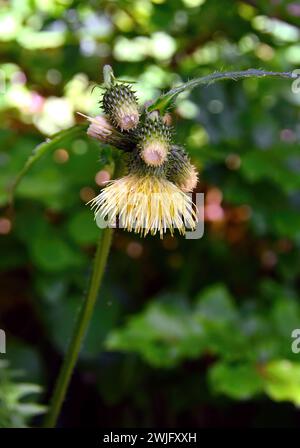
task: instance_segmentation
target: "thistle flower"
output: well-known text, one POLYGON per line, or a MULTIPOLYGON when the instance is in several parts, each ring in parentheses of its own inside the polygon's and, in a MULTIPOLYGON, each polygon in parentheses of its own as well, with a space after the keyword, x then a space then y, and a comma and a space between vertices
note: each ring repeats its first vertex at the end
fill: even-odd
POLYGON ((92 137, 104 143, 112 145, 119 149, 127 151, 131 151, 135 146, 134 139, 129 137, 127 134, 122 133, 115 128, 108 120, 105 116, 101 115, 95 117, 91 117, 84 114, 78 112, 78 114, 86 118, 90 123, 90 124, 87 130, 87 134, 92 137))
POLYGON ((95 217, 107 218, 109 225, 114 226, 117 216, 119 219, 120 226, 129 231, 133 231, 145 236, 149 233, 154 236, 158 231, 162 239, 164 233, 169 229, 171 234, 174 235, 174 229, 178 229, 181 234, 184 234, 186 227, 194 229, 197 221, 197 217, 193 207, 191 198, 182 191, 174 184, 166 179, 162 171, 159 175, 157 171, 149 169, 142 160, 140 166, 138 164, 138 155, 133 158, 132 154, 129 161, 129 173, 124 177, 110 182, 97 197, 90 201, 95 212, 95 217))
POLYGON ((106 88, 106 89, 102 99, 102 105, 105 112, 109 117, 111 122, 122 131, 128 131, 134 129, 138 125, 139 119, 139 113, 137 100, 135 94, 128 85, 120 84, 113 84, 106 88))
POLYGON ((168 161, 166 171, 166 175, 167 179, 174 183, 184 192, 191 192, 196 187, 198 180, 198 176, 197 171, 194 165, 192 165, 187 154, 183 148, 176 145, 172 145, 168 158, 168 161))
POLYGON ((87 133, 92 137, 126 151, 128 156, 127 165, 127 175, 121 178, 110 181, 97 197, 90 202, 96 218, 103 218, 111 227, 115 226, 117 218, 121 227, 144 236, 148 234, 154 235, 158 232, 162 238, 167 228, 173 236, 175 228, 183 235, 187 227, 191 229, 195 228, 197 221, 197 215, 193 207, 192 199, 185 193, 193 190, 197 182, 196 169, 191 163, 183 148, 172 144, 172 133, 170 128, 157 111, 147 112, 145 108, 140 118, 136 98, 130 87, 117 83, 110 68, 105 71, 105 91, 102 102, 106 116, 98 116, 94 118, 86 116, 90 123, 87 133))
POLYGON ((148 166, 161 166, 166 161, 171 142, 171 128, 165 124, 163 120, 156 114, 147 114, 141 122, 136 133, 138 140, 137 148, 139 148, 141 157, 148 166))

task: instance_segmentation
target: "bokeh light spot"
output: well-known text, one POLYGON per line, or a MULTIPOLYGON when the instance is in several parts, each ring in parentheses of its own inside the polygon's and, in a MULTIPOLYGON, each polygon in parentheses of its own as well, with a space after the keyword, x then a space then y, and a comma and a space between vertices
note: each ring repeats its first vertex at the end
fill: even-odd
POLYGON ((211 100, 208 104, 208 109, 211 113, 218 114, 222 112, 224 108, 224 106, 222 102, 218 100, 214 99, 215 100, 211 100))
POLYGON ((106 170, 102 170, 98 172, 95 177, 95 181, 97 184, 98 185, 102 187, 103 186, 109 181, 111 177, 109 172, 106 170))
POLYGON ((126 249, 127 254, 132 258, 136 259, 140 257, 141 256, 143 251, 143 247, 141 243, 134 241, 133 241, 129 243, 126 249))
POLYGON ((60 164, 64 164, 65 163, 69 160, 69 156, 68 151, 67 151, 64 149, 58 149, 54 152, 53 157, 55 161, 56 162, 60 164))
POLYGON ((96 196, 96 192, 90 187, 82 187, 80 191, 80 196, 81 200, 85 202, 85 203, 91 200, 96 196))
POLYGON ((227 156, 225 160, 226 166, 231 170, 236 170, 240 168, 241 164, 241 159, 239 155, 237 154, 232 153, 227 156))
POLYGON ((3 218, 5 217, 1 218, 0 219, 0 234, 4 235, 9 233, 11 230, 12 224, 11 226, 11 221, 7 218, 3 218))

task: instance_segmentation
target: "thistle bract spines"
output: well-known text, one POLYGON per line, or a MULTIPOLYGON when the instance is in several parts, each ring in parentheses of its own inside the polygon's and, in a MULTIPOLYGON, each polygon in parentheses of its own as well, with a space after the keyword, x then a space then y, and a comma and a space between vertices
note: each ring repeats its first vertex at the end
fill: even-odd
POLYGON ((172 145, 170 150, 166 168, 166 175, 169 180, 177 185, 182 191, 187 192, 191 192, 196 187, 198 180, 198 176, 196 166, 192 165, 188 156, 183 147, 172 145))
POLYGON ((172 134, 170 127, 166 125, 160 117, 156 115, 151 114, 145 116, 138 129, 137 128, 138 147, 140 151, 140 154, 145 163, 150 166, 161 166, 166 161, 170 147, 172 134))
POLYGON ((157 165, 153 165, 147 164, 141 156, 140 151, 136 148, 128 154, 127 164, 127 168, 128 172, 136 174, 141 177, 149 175, 153 175, 157 177, 166 177, 166 164, 157 165))
POLYGON ((109 117, 112 123, 123 131, 128 131, 136 128, 139 122, 139 113, 137 99, 130 86, 123 84, 113 84, 105 90, 102 100, 102 105, 105 112, 109 117))

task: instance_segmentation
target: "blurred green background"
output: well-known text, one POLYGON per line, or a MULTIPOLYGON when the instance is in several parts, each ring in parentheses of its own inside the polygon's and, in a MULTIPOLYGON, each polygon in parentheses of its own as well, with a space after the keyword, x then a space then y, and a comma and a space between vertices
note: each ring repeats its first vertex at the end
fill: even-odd
MULTIPOLYGON (((197 191, 205 193, 205 233, 202 239, 139 237, 121 230, 116 231, 103 286, 87 338, 59 422, 61 427, 122 426, 229 426, 298 426, 300 418, 300 355, 292 352, 291 330, 300 327, 299 281, 300 277, 300 156, 300 95, 289 80, 247 79, 243 81, 218 83, 180 95, 172 113, 177 142, 185 146, 200 173, 197 191)), ((110 64, 119 78, 136 81, 135 88, 142 103, 156 97, 160 92, 189 79, 216 71, 255 68, 282 71, 293 70, 300 66, 300 5, 297 1, 155 0, 78 1, 68 0, 0 0, 0 245, 0 327, 6 331, 8 353, 0 355, 0 426, 39 425, 41 417, 30 418, 39 410, 37 404, 48 402, 87 283, 99 230, 86 202, 98 193, 109 170, 109 152, 82 133, 66 140, 37 163, 23 180, 17 191, 14 210, 7 205, 7 189, 35 146, 57 131, 68 128, 80 121, 76 111, 94 115, 99 114, 100 89, 91 87, 102 82, 102 65, 110 64)))

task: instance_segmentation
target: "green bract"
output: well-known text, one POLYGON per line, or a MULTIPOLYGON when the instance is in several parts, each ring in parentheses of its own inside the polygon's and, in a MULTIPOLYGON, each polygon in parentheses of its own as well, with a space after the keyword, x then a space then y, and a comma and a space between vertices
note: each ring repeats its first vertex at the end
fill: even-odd
POLYGON ((106 88, 102 100, 102 105, 105 112, 109 117, 112 123, 123 131, 128 131, 137 127, 139 119, 139 114, 137 100, 135 95, 130 86, 123 84, 113 84, 110 87, 106 88))

